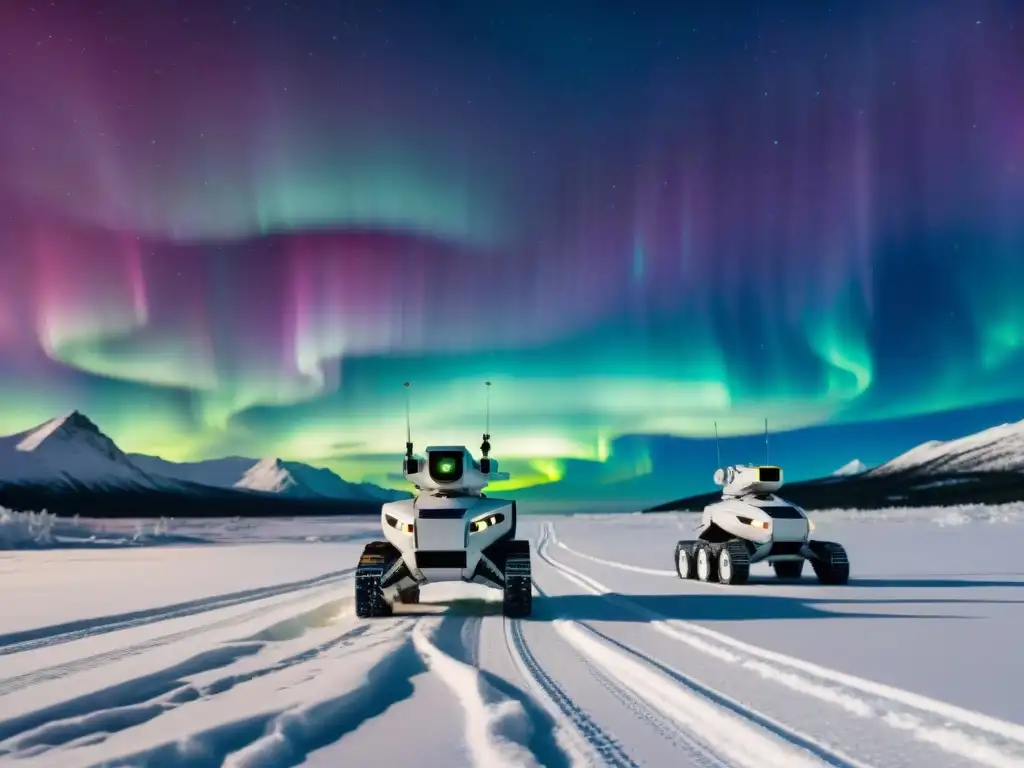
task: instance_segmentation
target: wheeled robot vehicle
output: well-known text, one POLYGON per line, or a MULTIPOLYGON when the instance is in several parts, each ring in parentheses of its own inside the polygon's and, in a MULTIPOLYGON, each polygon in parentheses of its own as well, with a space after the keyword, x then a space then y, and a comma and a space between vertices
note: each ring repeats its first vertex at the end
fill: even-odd
POLYGON ((394 604, 418 604, 422 585, 433 582, 463 581, 487 585, 503 591, 503 614, 508 617, 527 617, 533 608, 530 542, 516 539, 517 515, 516 502, 489 498, 482 491, 492 481, 509 479, 509 472, 498 472, 498 461, 489 457, 490 435, 484 432, 481 460, 477 461, 464 446, 432 446, 425 449, 425 456, 414 455, 411 434, 408 438, 402 473, 418 489, 415 498, 384 503, 380 515, 385 540, 369 542, 364 549, 357 568, 355 583, 356 615, 363 618, 392 616, 394 604))
POLYGON ((747 583, 751 564, 765 560, 771 564, 778 578, 797 579, 801 577, 805 562, 809 561, 820 583, 831 585, 847 584, 849 577, 849 562, 845 549, 837 543, 810 539, 814 526, 803 510, 775 495, 784 482, 781 467, 736 465, 716 470, 714 482, 722 487, 722 499, 705 507, 695 540, 678 541, 675 551, 675 565, 679 578, 727 584, 747 583))

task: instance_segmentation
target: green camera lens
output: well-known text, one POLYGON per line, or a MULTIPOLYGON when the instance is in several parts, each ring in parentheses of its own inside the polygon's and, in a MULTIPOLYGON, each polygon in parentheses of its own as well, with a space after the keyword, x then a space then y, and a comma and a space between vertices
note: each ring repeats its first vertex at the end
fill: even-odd
POLYGON ((458 482, 464 474, 464 464, 462 452, 450 451, 437 451, 431 453, 429 457, 429 471, 432 478, 438 483, 449 484, 458 482))

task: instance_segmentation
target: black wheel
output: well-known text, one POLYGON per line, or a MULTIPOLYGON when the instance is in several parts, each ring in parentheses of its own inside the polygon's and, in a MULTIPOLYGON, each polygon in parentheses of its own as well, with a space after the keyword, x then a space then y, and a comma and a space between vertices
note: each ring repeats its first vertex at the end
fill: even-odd
POLYGON ((734 539, 724 543, 718 548, 716 566, 718 581, 724 584, 746 584, 749 578, 750 565, 749 552, 744 542, 738 539, 734 539))
POLYGON ((718 578, 718 570, 716 566, 717 548, 705 541, 698 541, 694 549, 695 568, 697 579, 702 582, 717 582, 718 578))
POLYGON ((771 563, 777 578, 784 579, 801 579, 805 561, 802 559, 794 561, 779 561, 771 563))
POLYGON ((694 541, 679 541, 676 546, 675 559, 676 572, 680 579, 691 579, 695 578, 694 541))
POLYGON ((420 588, 418 585, 398 591, 397 602, 404 604, 418 604, 420 601, 420 588))
POLYGON ((510 618, 521 618, 530 616, 532 612, 532 575, 529 542, 517 540, 509 541, 505 562, 503 598, 503 614, 510 618))
POLYGON ((848 557, 844 548, 835 542, 812 541, 807 544, 815 557, 811 561, 812 567, 820 583, 826 585, 844 585, 848 583, 850 570, 848 557))
POLYGON ((381 579, 385 571, 393 561, 395 549, 389 542, 373 541, 365 546, 355 573, 355 606, 357 618, 374 618, 392 615, 392 606, 385 598, 381 585, 381 579))

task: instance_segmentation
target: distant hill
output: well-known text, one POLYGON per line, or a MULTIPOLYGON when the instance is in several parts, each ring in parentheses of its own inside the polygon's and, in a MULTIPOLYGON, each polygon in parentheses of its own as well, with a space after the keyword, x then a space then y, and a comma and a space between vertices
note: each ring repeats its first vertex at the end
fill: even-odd
POLYGON ((358 500, 388 501, 410 497, 409 493, 387 489, 368 483, 353 483, 346 481, 329 469, 313 467, 306 464, 274 458, 255 459, 235 456, 203 461, 178 463, 142 454, 132 454, 128 457, 137 466, 150 474, 218 488, 231 488, 272 493, 294 498, 328 498, 358 500))
POLYGON ((861 474, 865 472, 869 469, 865 464, 858 459, 854 459, 841 467, 834 472, 832 476, 849 476, 861 474))
MULTIPOLYGON (((780 495, 807 509, 852 508, 870 509, 897 506, 947 506, 972 503, 991 504, 1024 500, 1024 421, 997 426, 956 440, 926 442, 877 467, 855 471, 853 461, 828 478, 786 484, 780 491, 780 495)), ((718 490, 656 505, 644 511, 697 511, 721 497, 718 490)))
POLYGON ((236 457, 189 463, 175 463, 151 456, 126 454, 91 419, 76 410, 20 433, 0 438, 0 505, 15 510, 47 510, 59 515, 81 515, 95 517, 180 517, 359 514, 379 513, 381 502, 410 495, 365 483, 349 483, 329 470, 275 458, 259 459, 236 457))

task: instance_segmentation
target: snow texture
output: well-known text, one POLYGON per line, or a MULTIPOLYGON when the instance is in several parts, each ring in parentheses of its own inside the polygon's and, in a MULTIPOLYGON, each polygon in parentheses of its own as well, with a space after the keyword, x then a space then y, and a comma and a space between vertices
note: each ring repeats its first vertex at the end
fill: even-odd
POLYGON ((871 475, 881 475, 910 470, 925 471, 931 473, 984 472, 999 471, 1024 471, 1024 421, 996 426, 968 436, 948 441, 928 441, 870 471, 871 475))
POLYGON ((962 509, 956 526, 946 524, 950 510, 838 511, 814 515, 818 536, 846 544, 854 573, 847 587, 823 587, 809 574, 797 582, 777 582, 767 566, 756 565, 750 585, 726 586, 679 580, 672 569, 673 542, 690 534, 695 514, 521 517, 521 533, 534 543, 535 611, 528 620, 504 620, 498 592, 474 584, 427 585, 420 606, 400 606, 391 618, 363 622, 353 615, 352 574, 364 541, 379 534, 377 519, 162 521, 133 542, 137 521, 105 522, 7 514, 0 516, 0 536, 8 546, 29 546, 0 558, 6 609, 0 613, 0 761, 47 768, 106 766, 336 766, 360 763, 491 768, 670 765, 752 768, 856 767, 1017 768, 1024 764, 1024 700, 1019 695, 1017 639, 1024 628, 1023 575, 1015 565, 1024 541, 1024 505, 962 509), (962 659, 984 637, 984 652, 962 659))

